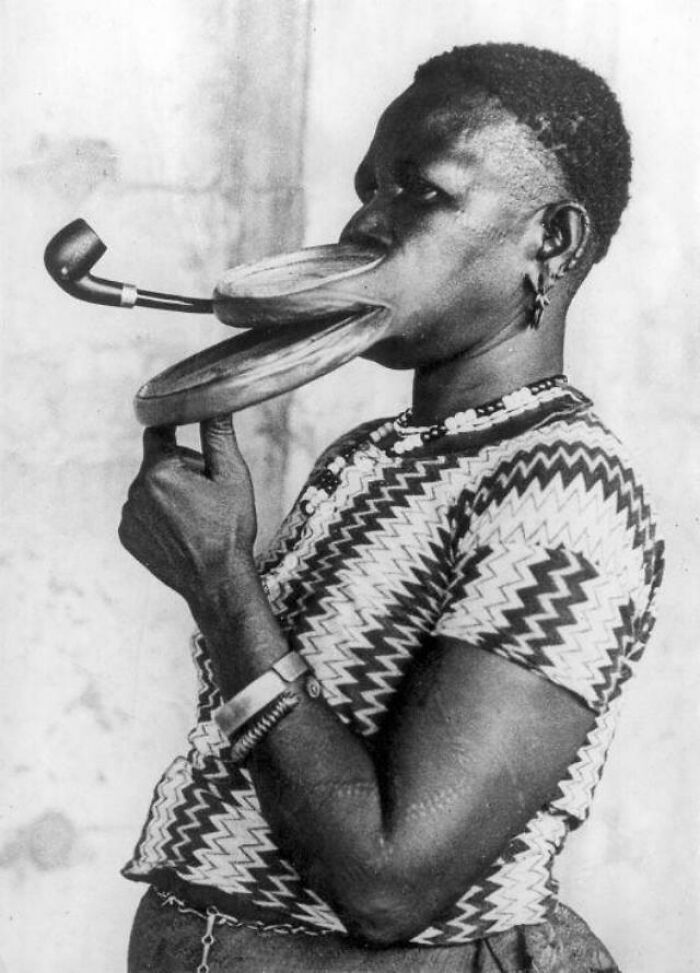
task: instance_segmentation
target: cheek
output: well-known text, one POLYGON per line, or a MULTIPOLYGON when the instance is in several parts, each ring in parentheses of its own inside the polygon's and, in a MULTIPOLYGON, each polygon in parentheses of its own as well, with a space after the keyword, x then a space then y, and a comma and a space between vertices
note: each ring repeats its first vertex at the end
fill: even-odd
POLYGON ((508 299, 520 282, 514 228, 516 215, 489 197, 467 211, 426 211, 396 223, 396 247, 382 270, 382 290, 396 310, 394 333, 418 337, 428 323, 451 316, 473 316, 488 308, 494 310, 503 299, 508 299))
POLYGON ((412 309, 424 313, 434 310, 443 313, 448 306, 469 301, 492 279, 495 266, 500 265, 503 242, 493 228, 473 227, 453 223, 449 227, 426 228, 425 232, 413 232, 405 241, 396 258, 397 275, 395 288, 397 305, 407 311, 412 309))
POLYGON ((483 205, 477 212, 469 212, 445 239, 442 264, 442 286, 452 295, 462 287, 462 301, 475 310, 482 310, 489 302, 495 306, 519 287, 525 267, 521 254, 520 235, 517 229, 517 214, 501 207, 483 205))
POLYGON ((415 265, 421 265, 425 274, 434 280, 449 279, 488 263, 490 255, 498 260, 498 253, 507 242, 514 223, 514 215, 497 204, 497 200, 486 197, 462 211, 448 210, 429 211, 401 228, 401 248, 415 265))

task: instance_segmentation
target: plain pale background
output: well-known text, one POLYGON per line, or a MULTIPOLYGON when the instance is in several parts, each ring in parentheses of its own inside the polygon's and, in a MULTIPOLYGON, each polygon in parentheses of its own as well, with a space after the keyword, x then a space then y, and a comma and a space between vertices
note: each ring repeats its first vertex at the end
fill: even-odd
MULTIPOLYGON (((193 680, 185 642, 192 627, 182 606, 122 552, 115 537, 120 507, 139 460, 140 434, 129 405, 136 386, 167 364, 224 336, 219 325, 80 305, 63 296, 44 273, 40 255, 51 233, 79 214, 89 219, 111 246, 99 272, 151 287, 206 294, 217 277, 234 227, 215 190, 224 142, 218 123, 225 64, 237 53, 230 4, 219 0, 157 0, 101 5, 85 0, 10 0, 3 7, 3 347, 2 368, 3 644, 0 723, 4 759, 0 843, 0 969, 12 973, 116 973, 123 968, 130 919, 141 891, 117 874, 136 841, 156 776, 181 747, 192 713, 193 680)), ((515 0, 317 0, 312 17, 305 172, 307 244, 333 241, 354 207, 351 180, 382 106, 409 83, 416 63, 455 44, 502 39, 548 46, 579 58, 606 76, 621 98, 636 150, 633 199, 606 263, 595 270, 572 310, 567 371, 626 443, 654 497, 668 545, 668 566, 655 634, 629 699, 591 819, 566 850, 559 865, 563 898, 583 914, 629 973, 679 973, 698 970, 698 776, 696 772, 700 547, 697 379, 700 234, 698 230, 698 12, 690 0, 541 0, 532 6, 515 0)), ((284 482, 258 485, 290 501, 315 454, 335 435, 357 421, 405 405, 407 378, 355 363, 296 395, 291 404, 293 447, 284 482)), ((275 432, 255 426, 254 410, 242 422, 244 443, 275 432)))

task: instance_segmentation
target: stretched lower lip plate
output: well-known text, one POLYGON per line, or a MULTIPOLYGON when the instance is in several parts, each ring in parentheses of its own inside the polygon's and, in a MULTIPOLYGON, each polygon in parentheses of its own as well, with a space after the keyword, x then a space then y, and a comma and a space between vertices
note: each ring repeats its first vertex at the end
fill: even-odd
POLYGON ((392 314, 390 305, 369 293, 377 288, 372 272, 384 261, 381 255, 349 245, 312 248, 232 270, 217 286, 214 296, 215 314, 226 323, 252 330, 219 343, 172 366, 150 380, 138 392, 134 402, 137 419, 144 425, 183 425, 243 409, 300 386, 335 369, 364 352, 384 337, 392 314))
POLYGON ((222 414, 238 411, 298 387, 337 368, 366 351, 383 336, 391 314, 387 308, 367 308, 331 322, 303 322, 246 333, 217 344, 182 361, 161 373, 142 386, 135 397, 135 409, 138 420, 145 425, 180 425, 196 422, 222 414))

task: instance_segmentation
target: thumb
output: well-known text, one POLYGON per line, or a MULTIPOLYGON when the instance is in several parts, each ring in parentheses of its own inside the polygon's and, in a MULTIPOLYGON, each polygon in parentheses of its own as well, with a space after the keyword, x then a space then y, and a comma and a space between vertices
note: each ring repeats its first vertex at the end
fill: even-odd
POLYGON ((212 479, 228 479, 236 470, 240 464, 241 458, 233 428, 232 415, 224 415, 203 421, 200 425, 201 446, 205 467, 205 474, 212 479))
POLYGON ((158 427, 148 427, 144 430, 143 439, 143 457, 141 469, 144 471, 165 457, 174 453, 177 448, 175 426, 160 426, 158 427))

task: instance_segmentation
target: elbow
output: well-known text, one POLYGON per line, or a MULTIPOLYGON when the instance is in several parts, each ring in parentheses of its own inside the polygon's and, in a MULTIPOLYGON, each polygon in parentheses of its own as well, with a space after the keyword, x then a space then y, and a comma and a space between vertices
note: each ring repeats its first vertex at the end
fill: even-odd
POLYGON ((316 860, 298 868, 311 888, 328 904, 342 922, 349 935, 369 948, 380 949, 407 943, 423 932, 458 898, 464 887, 461 875, 457 889, 454 881, 445 881, 443 870, 437 867, 434 859, 416 862, 415 858, 377 862, 378 854, 371 866, 367 861, 359 858, 335 860, 331 869, 327 861, 316 860))
POLYGON ((359 895, 355 895, 342 902, 337 902, 335 907, 349 934, 371 948, 380 949, 405 943, 424 929, 430 922, 430 914, 426 914, 426 901, 418 902, 415 895, 403 888, 375 886, 359 895))

